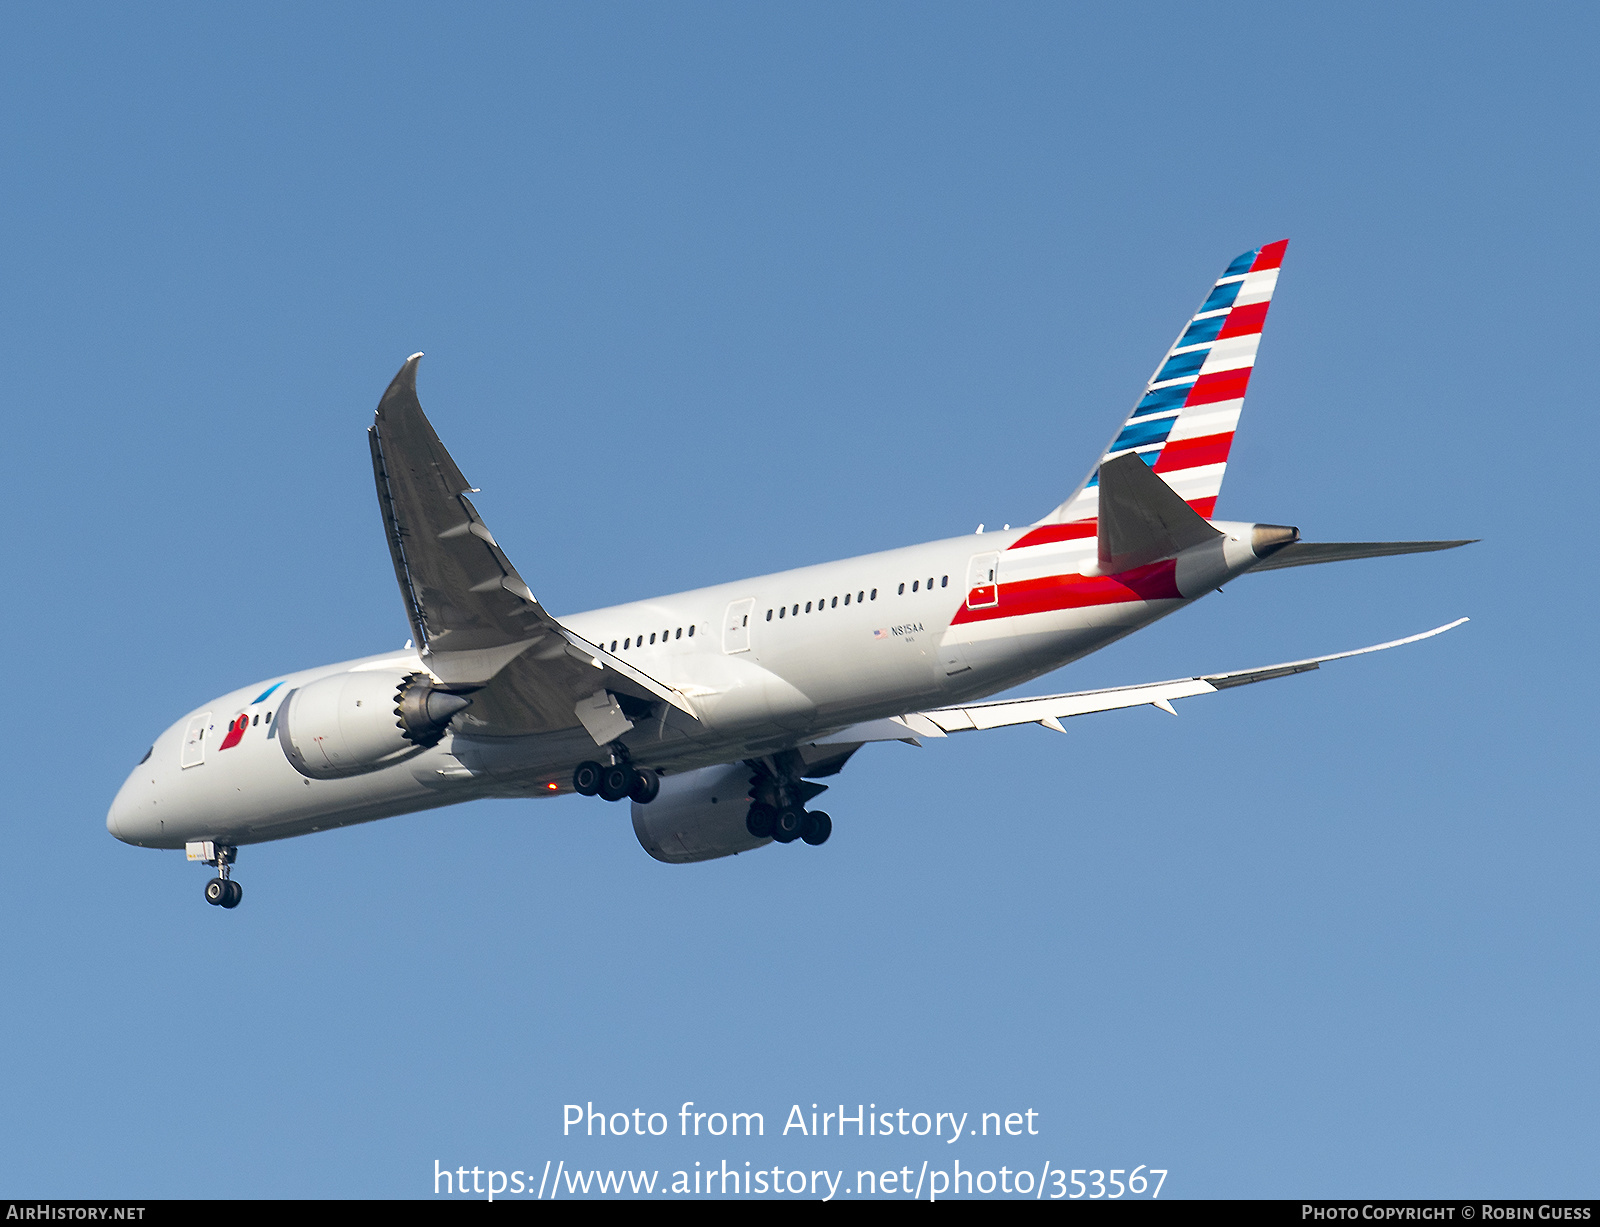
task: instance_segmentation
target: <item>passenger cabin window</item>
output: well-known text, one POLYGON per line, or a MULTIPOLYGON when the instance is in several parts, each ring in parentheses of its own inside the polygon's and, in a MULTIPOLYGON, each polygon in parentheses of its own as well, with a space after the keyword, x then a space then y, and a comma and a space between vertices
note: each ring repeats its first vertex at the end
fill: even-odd
POLYGON ((912 588, 913 593, 919 591, 919 581, 913 581, 912 588))
POLYGON ((831 603, 830 607, 837 608, 839 601, 838 596, 831 597, 831 603))
POLYGON ((805 611, 808 615, 812 610, 812 602, 808 601, 805 605, 805 611))
POLYGON ((792 612, 794 615, 798 615, 800 610, 800 606, 797 602, 793 607, 792 612))
POLYGON ((787 607, 780 607, 778 613, 779 611, 779 618, 781 619, 785 617, 787 613, 787 607))
POLYGON ((902 581, 899 585, 897 594, 905 594, 905 585, 902 581))
POLYGON ((934 585, 933 577, 929 577, 926 584, 927 588, 931 591, 934 585))
POLYGON ((941 588, 944 588, 948 586, 948 575, 946 575, 941 577, 941 588))
POLYGON ((684 628, 680 627, 676 629, 674 637, 676 639, 681 639, 683 636, 683 629, 684 628))
POLYGON ((773 610, 769 608, 766 614, 766 620, 771 621, 773 617, 773 610))
POLYGON ((656 641, 656 633, 651 633, 649 640, 650 644, 654 645, 656 641))
POLYGON ((844 598, 845 605, 848 606, 851 602, 851 594, 847 593, 844 598))
MULTIPOLYGON (((694 638, 695 626, 691 625, 688 629, 689 638, 694 638)), ((748 626, 748 615, 743 616, 743 625, 748 626)))
POLYGON ((870 591, 870 599, 874 601, 876 600, 879 591, 875 588, 870 591))

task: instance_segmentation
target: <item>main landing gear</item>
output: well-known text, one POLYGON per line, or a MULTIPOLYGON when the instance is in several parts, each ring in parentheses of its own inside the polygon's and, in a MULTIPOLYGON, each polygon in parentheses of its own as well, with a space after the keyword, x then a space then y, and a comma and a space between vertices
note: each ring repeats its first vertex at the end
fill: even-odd
POLYGON ((760 838, 772 838, 775 842, 787 844, 799 839, 811 846, 822 845, 831 835, 833 823, 826 811, 810 811, 796 805, 775 807, 756 800, 751 805, 746 820, 747 829, 751 835, 760 838))
POLYGON ((660 777, 653 769, 635 767, 626 761, 620 760, 607 765, 592 761, 581 762, 574 772, 573 783, 574 790, 581 795, 590 796, 599 795, 605 800, 614 802, 629 798, 639 804, 649 804, 660 792, 660 777))
POLYGON ((231 867, 237 856, 237 847, 213 844, 210 840, 197 844, 189 844, 190 858, 217 867, 219 874, 205 885, 205 898, 209 904, 229 909, 237 907, 242 900, 243 893, 241 884, 231 879, 231 867))
POLYGON ((825 811, 805 809, 806 803, 827 789, 825 785, 803 778, 804 763, 792 751, 759 760, 746 760, 755 772, 751 782, 751 802, 746 819, 747 830, 753 837, 787 844, 800 840, 813 847, 825 843, 832 833, 833 822, 825 811))

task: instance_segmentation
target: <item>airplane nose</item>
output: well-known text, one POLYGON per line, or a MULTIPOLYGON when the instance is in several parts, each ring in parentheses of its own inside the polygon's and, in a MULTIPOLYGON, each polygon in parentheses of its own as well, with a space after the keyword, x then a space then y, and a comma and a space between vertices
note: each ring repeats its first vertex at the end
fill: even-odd
POLYGON ((136 781, 136 773, 128 778, 119 790, 108 811, 106 818, 106 828, 111 835, 123 842, 138 845, 150 832, 140 829, 147 823, 141 823, 141 812, 134 794, 142 781, 136 781))

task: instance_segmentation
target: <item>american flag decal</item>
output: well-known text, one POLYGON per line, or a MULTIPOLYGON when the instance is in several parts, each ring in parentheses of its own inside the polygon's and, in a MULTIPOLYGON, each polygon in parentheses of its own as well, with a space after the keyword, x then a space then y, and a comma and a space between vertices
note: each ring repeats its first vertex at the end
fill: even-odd
POLYGON ((873 632, 873 637, 875 640, 886 639, 890 638, 888 630, 886 628, 882 629, 875 629, 873 632))

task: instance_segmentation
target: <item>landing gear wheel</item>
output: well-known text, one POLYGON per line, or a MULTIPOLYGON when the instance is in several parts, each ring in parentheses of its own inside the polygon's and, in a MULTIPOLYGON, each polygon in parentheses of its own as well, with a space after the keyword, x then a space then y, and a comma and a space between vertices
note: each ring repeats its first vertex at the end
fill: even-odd
POLYGON ((636 768, 633 772, 628 795, 634 802, 643 805, 652 802, 659 793, 661 785, 659 776, 654 770, 647 768, 636 768))
POLYGON ((831 834, 832 824, 831 817, 824 811, 808 811, 801 826, 800 838, 809 845, 816 846, 825 843, 831 834))
POLYGON ((772 837, 778 842, 786 844, 795 841, 800 835, 806 812, 798 806, 784 806, 777 811, 772 837))
POLYGON ((232 898, 229 888, 229 882, 217 876, 207 883, 205 889, 205 898, 209 905, 222 905, 226 899, 232 898))
POLYGON ((229 879, 224 884, 227 888, 227 896, 220 901, 220 906, 227 909, 236 908, 242 900, 242 885, 236 881, 229 879))
POLYGON ((573 788, 579 795, 590 796, 597 795, 600 790, 600 783, 603 769, 598 762, 586 761, 579 764, 574 773, 573 780, 573 788))
POLYGON ((750 805, 746 820, 747 830, 752 837, 763 839, 773 836, 777 813, 772 807, 760 802, 755 802, 750 805))
POLYGON ((621 763, 602 768, 598 790, 599 795, 607 801, 614 802, 619 801, 628 796, 633 782, 634 770, 629 766, 621 763))

